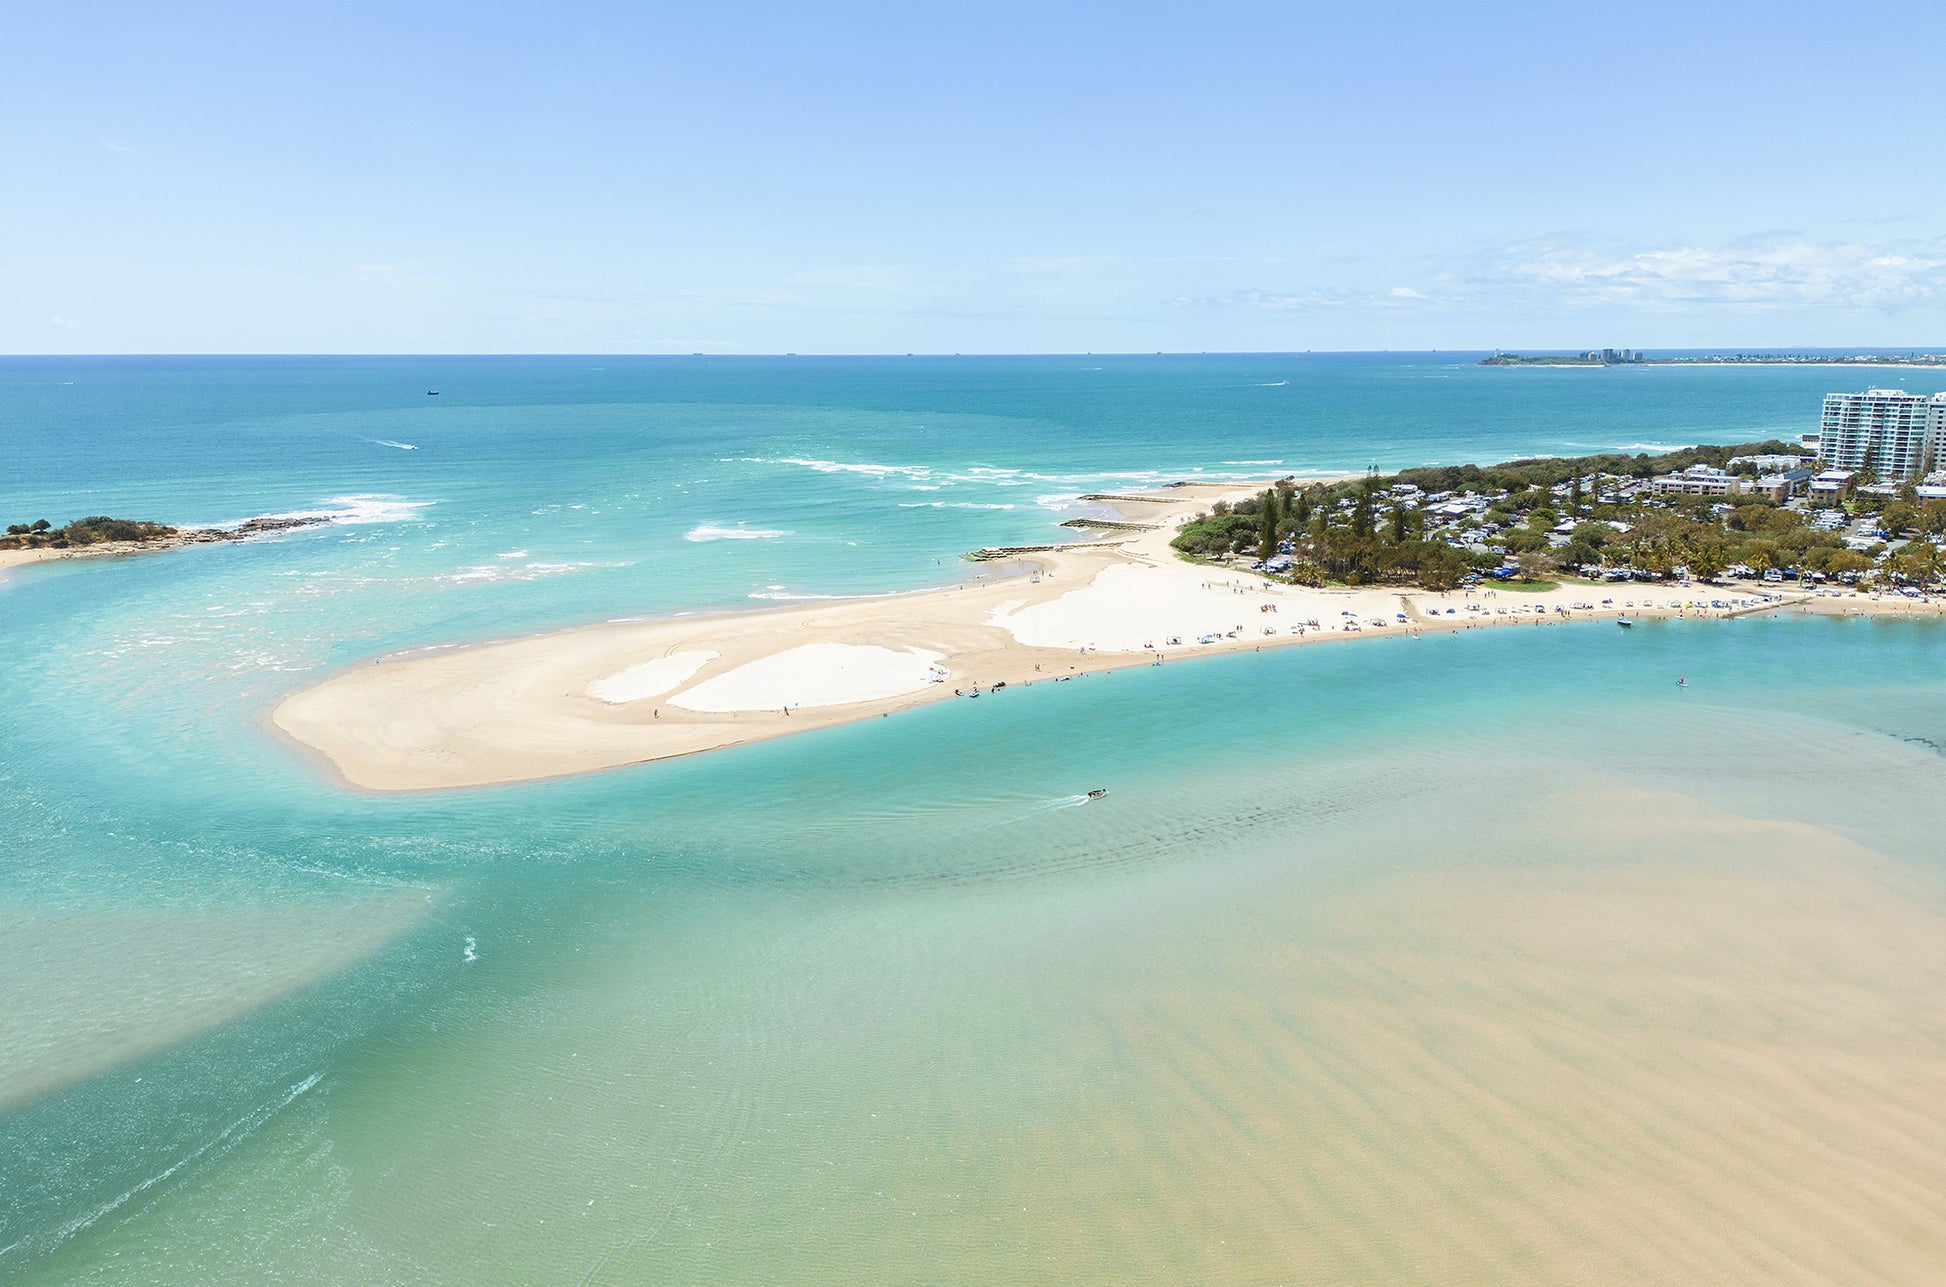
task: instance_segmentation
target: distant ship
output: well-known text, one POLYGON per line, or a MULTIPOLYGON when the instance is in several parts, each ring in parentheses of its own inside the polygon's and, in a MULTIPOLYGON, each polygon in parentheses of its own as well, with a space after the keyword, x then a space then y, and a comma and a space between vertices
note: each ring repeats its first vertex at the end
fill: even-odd
POLYGON ((427 390, 427 396, 438 396, 440 390, 432 389, 427 390))

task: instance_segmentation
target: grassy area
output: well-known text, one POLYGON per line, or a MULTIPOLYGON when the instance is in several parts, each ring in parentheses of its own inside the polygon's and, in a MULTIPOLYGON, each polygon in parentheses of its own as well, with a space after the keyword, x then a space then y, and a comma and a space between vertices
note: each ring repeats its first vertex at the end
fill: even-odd
POLYGON ((1539 579, 1534 580, 1520 579, 1503 581, 1482 581, 1478 589, 1495 589, 1522 592, 1542 593, 1558 589, 1562 583, 1560 581, 1539 579))

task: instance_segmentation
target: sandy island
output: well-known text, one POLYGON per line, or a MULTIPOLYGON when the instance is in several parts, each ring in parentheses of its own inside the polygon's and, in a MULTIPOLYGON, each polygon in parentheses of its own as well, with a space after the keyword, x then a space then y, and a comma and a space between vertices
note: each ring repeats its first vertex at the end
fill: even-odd
POLYGON ((281 702, 271 715, 276 728, 324 758, 345 783, 374 791, 426 790, 544 779, 685 755, 896 712, 929 702, 1125 668, 1169 663, 1195 656, 1342 639, 1617 616, 1725 615, 1796 605, 1827 612, 1906 610, 1908 605, 1855 596, 1831 600, 1796 594, 1760 600, 1758 590, 1709 587, 1566 584, 1543 593, 1507 590, 1317 589, 1272 583, 1254 574, 1186 563, 1167 544, 1179 526, 1220 498, 1250 496, 1251 486, 1178 486, 1118 507, 1145 530, 1042 552, 1010 565, 988 564, 969 581, 922 592, 750 612, 611 624, 362 663, 281 702))

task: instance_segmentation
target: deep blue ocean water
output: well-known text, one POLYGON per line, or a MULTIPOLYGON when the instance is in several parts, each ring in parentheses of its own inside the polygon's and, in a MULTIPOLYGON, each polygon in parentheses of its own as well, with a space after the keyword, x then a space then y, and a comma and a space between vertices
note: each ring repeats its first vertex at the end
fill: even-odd
MULTIPOLYGON (((966 549, 1050 539, 1089 489, 1761 438, 1812 429, 1822 392, 1864 382, 1830 369, 1506 370, 1426 354, 973 359, 0 359, 0 514, 6 522, 101 513, 189 524, 327 511, 348 521, 245 544, 22 570, 0 590, 0 1059, 29 1094, 0 1104, 0 1276, 12 1281, 842 1280, 862 1247, 933 1242, 987 1269, 1048 1250, 1022 1229, 982 1242, 996 1211, 943 1192, 1034 1163, 1062 1085, 1020 1078, 1077 1047, 1132 945, 1152 936, 1158 988, 1218 968, 1181 913, 1186 890, 1276 888, 1319 903, 1384 873, 1440 862, 1447 819, 1472 817, 1495 861, 1541 861, 1497 810, 1598 781, 1643 783, 1755 818, 1785 811, 1923 868, 1946 740, 1946 671, 1937 624, 1792 619, 1497 631, 1285 651, 1120 674, 577 781, 394 798, 341 792, 265 728, 276 698, 368 654, 626 616, 913 588, 958 576, 966 549), (888 1224, 872 1196, 906 1186, 933 1205, 888 1224), (1110 786, 1115 807, 1065 807, 1091 786, 1110 786)), ((1930 392, 1945 373, 1876 372, 1930 392)))

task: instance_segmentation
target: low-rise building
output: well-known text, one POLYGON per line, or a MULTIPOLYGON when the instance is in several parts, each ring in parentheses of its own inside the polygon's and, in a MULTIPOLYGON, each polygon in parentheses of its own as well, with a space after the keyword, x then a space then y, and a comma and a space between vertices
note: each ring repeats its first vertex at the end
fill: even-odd
MULTIPOLYGON (((1775 502, 1780 504, 1793 494, 1794 484, 1790 474, 1775 474, 1745 481, 1743 490, 1747 493, 1765 496, 1775 502)), ((1808 471, 1794 471, 1803 474, 1807 482, 1810 476, 1808 471)))
POLYGON ((1678 473, 1653 478, 1650 485, 1654 494, 1723 495, 1737 494, 1741 490, 1744 479, 1707 465, 1695 465, 1678 473))
POLYGON ((1856 471, 1841 469, 1827 469, 1814 476, 1808 484, 1808 493, 1814 503, 1836 503, 1843 500, 1850 492, 1856 471))
POLYGON ((1739 456, 1731 458, 1727 466, 1733 473, 1742 465, 1750 465, 1759 475, 1796 470, 1814 463, 1815 456, 1802 456, 1794 454, 1769 453, 1739 456))

